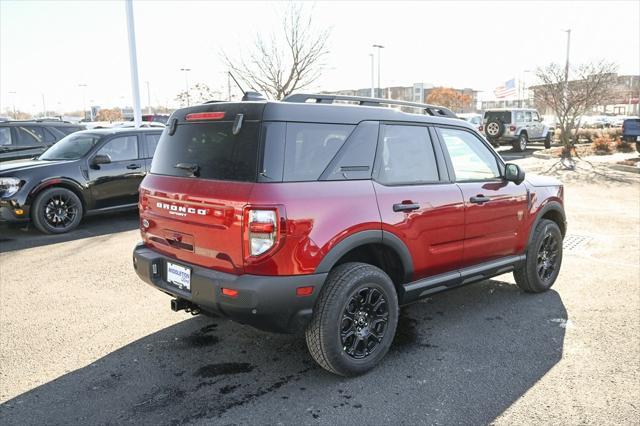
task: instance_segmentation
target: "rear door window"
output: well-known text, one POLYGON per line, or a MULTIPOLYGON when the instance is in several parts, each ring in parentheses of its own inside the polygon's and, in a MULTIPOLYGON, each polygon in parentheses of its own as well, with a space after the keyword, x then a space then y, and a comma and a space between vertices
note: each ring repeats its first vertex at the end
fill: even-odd
POLYGON ((18 136, 18 145, 27 146, 42 145, 44 139, 44 135, 41 127, 31 126, 20 126, 16 128, 18 136))
POLYGON ((194 177, 194 173, 186 168, 178 168, 177 165, 182 163, 197 166, 197 178, 231 181, 256 181, 259 138, 259 122, 245 120, 238 135, 234 135, 232 130, 233 122, 209 122, 182 124, 178 124, 175 132, 172 136, 167 132, 163 132, 154 155, 151 168, 151 173, 163 175, 186 177, 194 177))
POLYGON ((12 145, 12 141, 11 128, 9 127, 0 127, 0 146, 8 146, 12 145))
POLYGON ((378 175, 377 180, 381 183, 386 185, 419 184, 439 181, 439 176, 435 154, 429 133, 428 128, 424 126, 390 125, 383 125, 381 129, 382 135, 378 152, 377 163, 378 175))
POLYGON ((306 123, 287 123, 286 130, 286 141, 284 163, 284 180, 290 182, 318 180, 322 173, 340 149, 355 126, 348 125, 306 123))

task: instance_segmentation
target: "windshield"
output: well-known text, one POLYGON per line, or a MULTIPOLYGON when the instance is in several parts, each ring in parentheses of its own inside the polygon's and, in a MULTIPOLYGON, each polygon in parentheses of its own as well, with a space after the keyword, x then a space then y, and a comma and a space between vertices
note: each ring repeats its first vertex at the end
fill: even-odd
POLYGON ((93 134, 72 134, 62 139, 47 150, 38 158, 41 160, 74 160, 79 159, 85 155, 97 144, 101 137, 93 134))

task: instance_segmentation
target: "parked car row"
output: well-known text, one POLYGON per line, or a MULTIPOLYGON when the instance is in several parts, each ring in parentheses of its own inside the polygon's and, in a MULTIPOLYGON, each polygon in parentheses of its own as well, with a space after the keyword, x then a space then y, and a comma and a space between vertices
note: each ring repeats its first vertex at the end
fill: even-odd
POLYGON ((123 209, 137 207, 138 187, 148 170, 161 133, 161 129, 147 128, 143 129, 115 128, 78 131, 65 137, 35 159, 0 163, 0 219, 12 222, 32 222, 40 232, 52 234, 68 232, 78 226, 83 216, 123 209))
POLYGON ((10 121, 0 122, 0 162, 24 158, 31 158, 41 154, 48 148, 64 137, 74 132, 85 129, 84 126, 61 121, 45 120, 33 120, 29 121, 10 121))

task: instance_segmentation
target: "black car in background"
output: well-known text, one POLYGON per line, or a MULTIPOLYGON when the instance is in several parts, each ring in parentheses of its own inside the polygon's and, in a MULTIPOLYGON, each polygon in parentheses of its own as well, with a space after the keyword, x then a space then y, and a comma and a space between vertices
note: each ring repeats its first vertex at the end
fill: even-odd
POLYGON ((31 220, 39 231, 51 234, 64 233, 76 228, 84 215, 106 212, 136 207, 138 200, 138 186, 150 167, 151 159, 163 129, 152 128, 137 129, 125 128, 113 128, 75 132, 59 141, 36 159, 0 164, 0 220, 12 222, 26 222, 31 220))
POLYGON ((0 122, 0 162, 25 158, 32 158, 43 153, 49 147, 61 139, 70 134, 85 129, 84 126, 62 121, 44 120, 37 120, 33 121, 10 121, 0 122))

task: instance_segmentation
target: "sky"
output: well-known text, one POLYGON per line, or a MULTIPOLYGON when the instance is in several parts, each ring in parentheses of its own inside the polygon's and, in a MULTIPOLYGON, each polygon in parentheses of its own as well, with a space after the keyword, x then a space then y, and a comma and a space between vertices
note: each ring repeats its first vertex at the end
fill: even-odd
MULTIPOLYGON (((318 28, 330 28, 329 53, 325 58, 326 67, 312 91, 371 87, 371 44, 384 44, 381 60, 381 86, 399 85, 406 86, 419 82, 459 88, 468 87, 486 92, 485 97, 507 80, 520 77, 531 84, 534 77, 530 71, 552 62, 565 63, 567 28, 571 29, 570 61, 574 63, 603 59, 617 63, 621 74, 640 74, 640 1, 426 1, 422 2, 362 1, 339 2, 321 1, 304 3, 318 28)), ((43 99, 47 110, 65 111, 82 110, 84 104, 108 107, 132 105, 125 7, 123 1, 34 1, 0 0, 0 111, 13 107, 34 113, 43 110, 43 99)), ((185 88, 185 73, 179 70, 187 67, 189 84, 204 83, 226 95, 227 80, 220 52, 246 53, 258 34, 267 37, 282 30, 282 14, 287 5, 282 2, 251 2, 134 0, 134 11, 142 105, 147 106, 149 96, 153 105, 177 106, 175 96, 185 88)))

